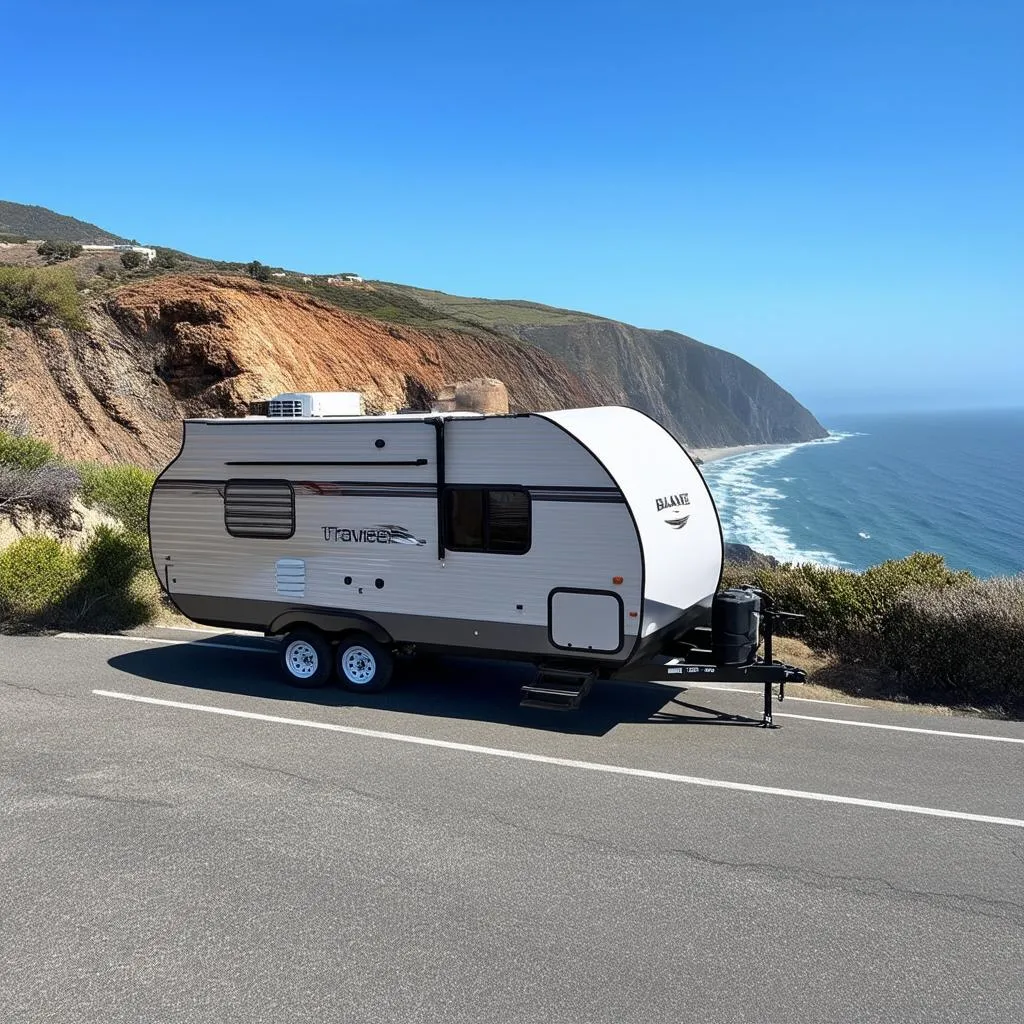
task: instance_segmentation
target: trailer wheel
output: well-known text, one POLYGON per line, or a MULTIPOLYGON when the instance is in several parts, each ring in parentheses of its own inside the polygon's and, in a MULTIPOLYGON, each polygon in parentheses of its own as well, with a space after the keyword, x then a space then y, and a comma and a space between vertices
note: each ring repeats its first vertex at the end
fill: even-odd
POLYGON ((332 670, 332 654, 330 645, 325 636, 317 631, 310 629, 298 629, 286 635, 282 646, 280 660, 286 678, 292 685, 303 688, 315 688, 324 686, 329 680, 332 670))
POLYGON ((342 686, 351 691, 366 692, 377 692, 382 690, 390 683, 394 667, 394 656, 391 651, 364 633, 350 633, 343 637, 337 649, 336 660, 337 674, 342 686))

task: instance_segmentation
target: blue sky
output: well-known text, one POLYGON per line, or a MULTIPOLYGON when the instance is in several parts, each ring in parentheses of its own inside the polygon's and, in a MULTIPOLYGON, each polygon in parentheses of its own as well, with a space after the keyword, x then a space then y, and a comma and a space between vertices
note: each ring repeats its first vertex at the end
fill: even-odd
POLYGON ((1024 6, 1006 2, 649 2, 477 3, 340 0, 330 3, 23 4, 0 0, 6 90, 0 198, 44 205, 126 235, 212 257, 270 262, 315 272, 344 271, 471 295, 526 298, 687 333, 745 356, 819 410, 1024 404, 1024 137, 1024 6))

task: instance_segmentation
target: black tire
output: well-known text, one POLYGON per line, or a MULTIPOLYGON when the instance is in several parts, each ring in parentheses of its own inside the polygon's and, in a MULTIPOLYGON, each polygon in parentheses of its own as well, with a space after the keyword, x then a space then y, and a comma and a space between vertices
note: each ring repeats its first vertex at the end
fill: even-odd
POLYGON ((281 667, 287 681, 294 686, 306 689, 323 687, 330 680, 333 669, 333 657, 330 643, 322 633, 313 629, 301 628, 288 633, 282 641, 280 660, 281 667))
POLYGON ((339 682, 345 689, 356 692, 378 692, 386 688, 391 681, 394 669, 395 659, 393 652, 364 633, 353 632, 343 636, 337 648, 336 657, 336 669, 339 682))

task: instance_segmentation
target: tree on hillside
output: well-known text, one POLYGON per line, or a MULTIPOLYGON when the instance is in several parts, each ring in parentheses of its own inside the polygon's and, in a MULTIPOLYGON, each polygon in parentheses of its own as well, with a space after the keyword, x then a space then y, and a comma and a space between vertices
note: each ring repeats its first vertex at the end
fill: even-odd
POLYGON ((132 250, 127 250, 120 255, 120 262, 125 269, 130 271, 139 268, 144 263, 144 257, 139 252, 132 250))
POLYGON ((261 281, 268 281, 270 278, 270 269, 257 260, 252 260, 246 267, 247 272, 251 278, 261 281))
POLYGON ((171 250, 163 248, 157 248, 157 254, 153 262, 153 266, 158 269, 167 270, 174 269, 178 263, 177 255, 171 250))
POLYGON ((83 252, 82 245, 73 242, 45 240, 37 248, 37 253, 45 258, 48 265, 68 260, 78 256, 83 252))

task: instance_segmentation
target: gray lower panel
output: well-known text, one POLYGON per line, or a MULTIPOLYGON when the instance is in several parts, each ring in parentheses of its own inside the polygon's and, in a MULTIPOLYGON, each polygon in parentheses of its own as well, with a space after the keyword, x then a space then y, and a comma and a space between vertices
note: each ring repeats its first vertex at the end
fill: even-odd
POLYGON ((616 655, 597 655, 591 652, 571 652, 554 647, 550 642, 546 625, 485 621, 433 616, 306 606, 282 602, 174 593, 170 597, 182 614, 199 623, 220 627, 269 631, 277 619, 294 615, 300 622, 304 615, 315 624, 331 629, 331 620, 339 621, 339 628, 358 628, 361 620, 366 619, 382 628, 395 642, 480 653, 518 655, 529 658, 547 657, 619 664, 623 663, 630 652, 633 638, 627 637, 623 650, 616 655))

